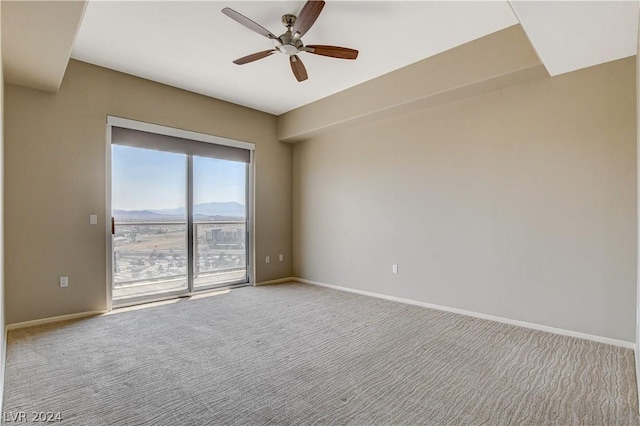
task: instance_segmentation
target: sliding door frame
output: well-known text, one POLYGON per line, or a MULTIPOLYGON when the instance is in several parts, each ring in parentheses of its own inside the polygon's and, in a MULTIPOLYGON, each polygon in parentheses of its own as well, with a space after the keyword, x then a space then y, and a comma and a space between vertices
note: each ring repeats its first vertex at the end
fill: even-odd
POLYGON ((187 293, 190 293, 194 291, 194 254, 195 250, 194 245, 196 243, 193 239, 194 234, 193 223, 193 203, 194 199, 193 190, 193 155, 187 155, 187 178, 186 176, 187 186, 186 215, 187 223, 187 242, 186 246, 187 252, 187 293))
POLYGON ((111 198, 112 198, 111 190, 112 172, 112 130, 112 126, 108 124, 108 118, 107 116, 105 153, 106 189, 105 195, 106 199, 105 221, 106 251, 106 309, 109 313, 112 309, 113 266, 113 247, 112 212, 111 198))
MULTIPOLYGON (((113 308, 113 239, 111 218, 112 212, 111 188, 112 174, 112 127, 118 127, 186 139, 249 150, 249 159, 247 166, 245 217, 246 231, 246 267, 247 281, 240 283, 231 283, 227 286, 207 287, 195 291, 193 280, 193 260, 194 254, 193 238, 187 238, 187 268, 188 290, 184 291, 160 294, 156 297, 136 297, 117 303, 117 308, 137 304, 164 300, 182 296, 188 296, 203 292, 249 285, 255 285, 255 269, 254 188, 254 164, 255 144, 247 142, 175 128, 108 115, 106 119, 106 159, 105 163, 106 171, 106 198, 105 223, 106 245, 106 309, 110 312, 113 308)), ((188 161, 187 227, 189 236, 193 236, 193 184, 192 180, 193 160, 192 155, 187 155, 188 161)))

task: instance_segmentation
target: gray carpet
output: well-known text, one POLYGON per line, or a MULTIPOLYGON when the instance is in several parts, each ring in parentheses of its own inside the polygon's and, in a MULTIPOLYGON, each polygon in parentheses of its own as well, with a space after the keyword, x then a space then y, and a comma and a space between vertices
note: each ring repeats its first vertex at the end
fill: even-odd
POLYGON ((60 411, 63 425, 149 425, 319 424, 388 425, 392 424, 467 425, 638 425, 633 354, 631 350, 448 313, 301 284, 234 289, 228 294, 82 320, 13 331, 9 333, 4 412, 60 411))

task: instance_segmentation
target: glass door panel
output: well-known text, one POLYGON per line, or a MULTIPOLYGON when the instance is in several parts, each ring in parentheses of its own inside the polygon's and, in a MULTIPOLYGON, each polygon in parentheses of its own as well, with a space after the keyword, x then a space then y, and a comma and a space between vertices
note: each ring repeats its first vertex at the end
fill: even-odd
POLYGON ((194 249, 193 262, 193 281, 194 289, 199 290, 205 288, 244 282, 248 280, 247 272, 248 246, 246 225, 247 209, 247 163, 193 156, 193 245, 194 249))
POLYGON ((187 155, 112 144, 112 215, 114 219, 113 252, 113 300, 144 298, 162 294, 188 292, 187 213, 187 155))

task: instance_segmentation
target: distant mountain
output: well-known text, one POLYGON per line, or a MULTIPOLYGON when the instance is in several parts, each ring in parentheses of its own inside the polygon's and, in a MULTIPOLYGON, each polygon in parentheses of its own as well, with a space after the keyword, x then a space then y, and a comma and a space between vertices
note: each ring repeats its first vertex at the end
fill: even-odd
MULTIPOLYGON (((236 202, 211 202, 194 205, 194 216, 196 219, 203 220, 214 218, 218 219, 223 218, 245 218, 245 206, 236 202)), ((145 210, 126 210, 114 209, 113 212, 115 219, 121 221, 152 221, 173 220, 185 218, 185 208, 175 208, 173 209, 145 210)))
POLYGON ((208 202, 210 203, 205 203, 194 205, 194 215, 213 216, 236 217, 241 218, 245 218, 245 205, 235 202, 208 202))
MULTIPOLYGON (((113 209, 113 215, 117 221, 161 221, 168 218, 167 215, 159 214, 155 212, 148 210, 129 210, 113 209)), ((172 219, 178 218, 177 216, 173 216, 172 219)))

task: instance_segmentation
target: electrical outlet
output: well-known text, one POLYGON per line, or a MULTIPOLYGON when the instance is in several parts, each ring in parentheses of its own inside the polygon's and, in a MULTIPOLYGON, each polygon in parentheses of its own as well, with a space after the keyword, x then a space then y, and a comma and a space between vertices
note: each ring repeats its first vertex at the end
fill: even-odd
POLYGON ((284 258, 283 254, 279 254, 279 260, 281 263, 284 259, 284 258))
POLYGON ((95 214, 91 214, 90 217, 90 222, 88 222, 92 225, 96 225, 97 224, 98 216, 95 214))
POLYGON ((394 264, 393 266, 392 264, 392 272, 393 274, 397 274, 398 272, 398 265, 394 264))
POLYGON ((270 256, 266 256, 265 259, 265 263, 268 264, 270 263, 270 256))
POLYGON ((69 283, 69 281, 68 276, 61 276, 59 280, 59 284, 61 288, 64 287, 68 287, 69 283))

